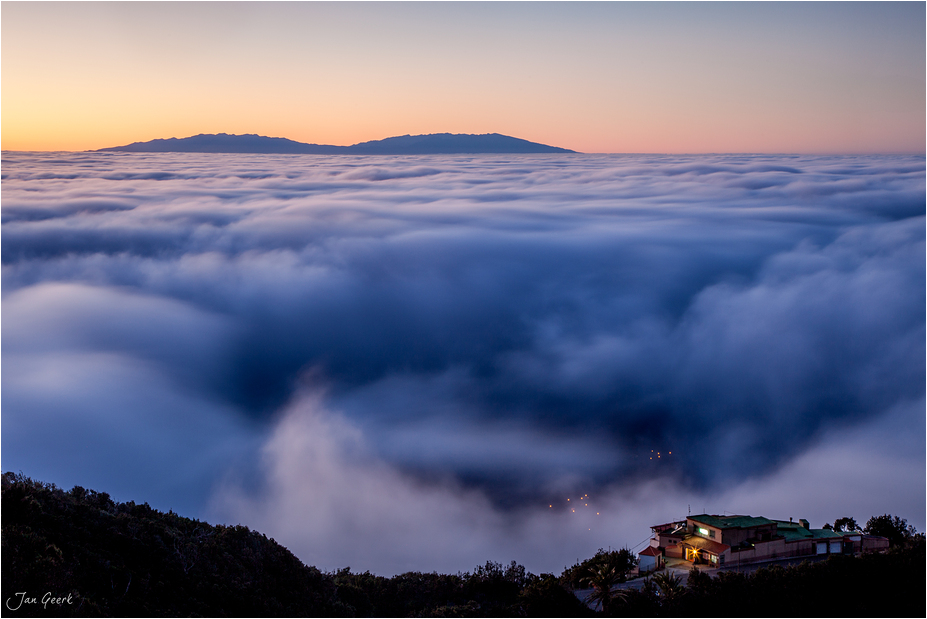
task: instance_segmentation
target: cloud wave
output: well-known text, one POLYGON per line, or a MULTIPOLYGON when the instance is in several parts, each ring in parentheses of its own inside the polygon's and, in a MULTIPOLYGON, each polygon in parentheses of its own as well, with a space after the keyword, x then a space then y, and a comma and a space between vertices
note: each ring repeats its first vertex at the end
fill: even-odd
MULTIPOLYGON (((146 457, 174 480, 192 466, 197 482, 173 482, 164 497, 204 511, 210 486, 230 471, 243 476, 224 502, 259 522, 270 521, 247 497, 294 481, 304 448, 280 442, 316 425, 330 439, 332 466, 351 484, 389 485, 463 530, 497 530, 525 505, 546 505, 578 491, 615 496, 670 479, 698 496, 715 496, 753 480, 766 479, 819 449, 828 438, 874 423, 923 398, 925 383, 924 157, 697 156, 515 156, 391 157, 5 153, 2 192, 4 466, 37 467, 49 480, 124 489, 141 499, 156 477, 111 464, 146 457), (205 447, 200 457, 151 442, 135 454, 124 445, 144 444, 146 424, 157 423, 165 446, 185 432, 177 415, 194 417, 205 447), (315 421, 293 421, 306 390, 325 394, 311 406, 315 421), (259 475, 253 459, 262 440, 278 462, 259 475), (67 445, 79 417, 87 416, 85 447, 67 445), (342 452, 344 427, 357 434, 364 449, 342 452), (56 448, 40 448, 39 428, 56 448)), ((485 538, 486 549, 506 536, 485 538)))

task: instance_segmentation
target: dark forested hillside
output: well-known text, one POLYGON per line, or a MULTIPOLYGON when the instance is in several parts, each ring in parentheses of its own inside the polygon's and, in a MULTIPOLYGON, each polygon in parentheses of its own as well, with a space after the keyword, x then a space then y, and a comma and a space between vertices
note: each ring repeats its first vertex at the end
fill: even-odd
POLYGON ((69 492, 10 473, 3 476, 2 505, 2 589, 6 615, 20 603, 16 593, 26 592, 25 598, 39 597, 36 604, 22 603, 15 614, 48 615, 40 597, 49 591, 53 597, 72 597, 55 609, 56 614, 131 616, 186 615, 223 616, 301 615, 348 615, 338 600, 333 579, 317 569, 303 565, 292 553, 272 540, 245 527, 215 526, 150 508, 147 504, 115 503, 107 494, 76 487, 69 492))
POLYGON ((412 572, 388 578, 344 569, 329 574, 305 565, 277 542, 245 527, 216 526, 133 503, 116 503, 105 493, 76 487, 69 491, 7 472, 2 479, 2 592, 5 616, 445 616, 501 617, 622 616, 920 616, 924 615, 925 552, 923 536, 907 536, 887 553, 858 557, 836 556, 820 563, 762 569, 752 574, 721 572, 715 579, 693 570, 685 587, 664 572, 646 581, 641 589, 612 589, 614 584, 623 581, 634 559, 627 550, 600 553, 557 576, 547 574, 535 576, 513 561, 508 567, 491 561, 469 572, 452 575, 412 572), (571 586, 588 586, 599 613, 593 612, 572 592, 571 586))
POLYGON ((508 568, 491 562, 470 572, 453 575, 409 573, 390 578, 353 573, 347 568, 331 574, 303 565, 291 552, 266 536, 242 526, 216 526, 133 503, 116 503, 105 493, 76 487, 68 491, 9 472, 2 477, 2 592, 5 615, 158 616, 578 616, 590 611, 552 576, 537 577, 513 562, 508 568), (43 606, 46 593, 53 601, 43 606))

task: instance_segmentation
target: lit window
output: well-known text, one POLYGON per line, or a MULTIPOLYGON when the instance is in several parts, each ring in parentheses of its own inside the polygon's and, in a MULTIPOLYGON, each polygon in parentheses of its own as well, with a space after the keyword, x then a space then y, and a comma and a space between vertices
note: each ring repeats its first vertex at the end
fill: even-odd
POLYGON ((706 529, 701 527, 698 527, 698 530, 699 534, 703 536, 707 536, 709 533, 710 532, 706 529))

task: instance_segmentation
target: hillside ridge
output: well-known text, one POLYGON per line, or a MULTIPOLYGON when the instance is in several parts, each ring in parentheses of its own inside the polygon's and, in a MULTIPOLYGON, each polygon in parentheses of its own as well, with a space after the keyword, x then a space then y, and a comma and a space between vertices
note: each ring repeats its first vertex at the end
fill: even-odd
POLYGON ((463 134, 441 133, 397 136, 357 143, 350 146, 340 146, 304 143, 280 137, 270 137, 253 134, 219 134, 200 134, 184 138, 162 138, 120 146, 98 149, 92 152, 174 152, 264 154, 305 154, 396 155, 467 154, 567 154, 577 152, 568 149, 542 144, 496 133, 478 134, 463 134))
POLYGON ((685 584, 668 571, 657 573, 638 589, 622 585, 634 563, 630 549, 603 550, 560 574, 532 574, 513 560, 508 566, 490 561, 470 571, 451 574, 408 572, 388 578, 345 568, 327 573, 306 564, 274 539, 244 526, 214 525, 133 502, 116 502, 106 493, 75 486, 69 491, 10 472, 0 475, 3 549, 0 591, 8 610, 19 616, 199 616, 461 617, 610 616, 666 617, 708 614, 721 616, 920 616, 920 591, 925 579, 925 537, 912 533, 887 552, 858 556, 833 555, 821 562, 759 569, 755 574, 724 571, 713 576, 694 565, 685 584))

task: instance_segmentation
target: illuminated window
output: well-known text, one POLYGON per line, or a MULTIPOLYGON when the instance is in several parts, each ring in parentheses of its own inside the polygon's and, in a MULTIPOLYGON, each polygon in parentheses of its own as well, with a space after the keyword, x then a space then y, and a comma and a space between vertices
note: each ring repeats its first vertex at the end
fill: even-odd
POLYGON ((698 530, 699 534, 703 536, 707 536, 709 533, 710 532, 706 529, 701 527, 698 527, 698 530))

